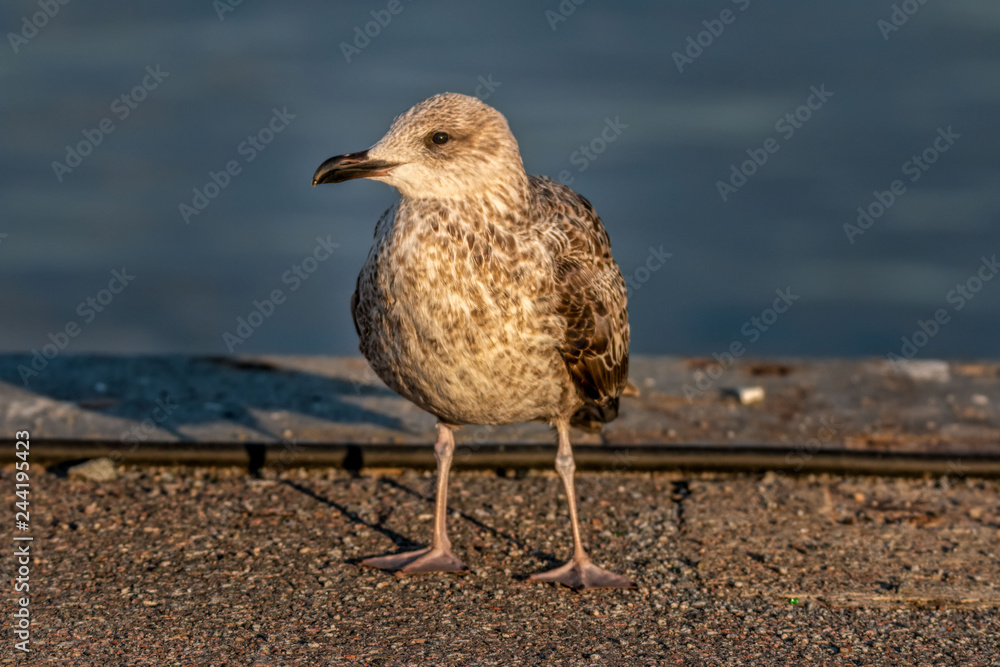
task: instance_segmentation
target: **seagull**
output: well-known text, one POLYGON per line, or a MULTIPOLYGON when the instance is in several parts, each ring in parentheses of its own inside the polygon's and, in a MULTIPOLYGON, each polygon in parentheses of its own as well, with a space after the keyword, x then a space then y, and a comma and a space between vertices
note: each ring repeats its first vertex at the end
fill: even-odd
POLYGON ((403 574, 464 571, 468 567, 453 553, 446 529, 448 479, 454 451, 454 431, 462 426, 544 421, 556 428, 558 448, 555 464, 566 494, 573 539, 572 559, 560 567, 531 575, 531 581, 559 583, 576 590, 635 587, 630 580, 592 563, 581 540, 574 485, 575 466, 570 439, 570 425, 592 427, 614 420, 627 382, 629 335, 625 282, 611 253, 609 236, 589 200, 547 177, 526 175, 517 143, 503 114, 475 97, 445 92, 420 102, 394 120, 386 135, 368 150, 335 156, 319 165, 312 185, 367 178, 395 187, 401 198, 382 215, 376 226, 372 248, 358 278, 350 306, 362 353, 378 376, 396 392, 437 418, 437 483, 433 540, 428 548, 365 559, 361 564, 403 574))

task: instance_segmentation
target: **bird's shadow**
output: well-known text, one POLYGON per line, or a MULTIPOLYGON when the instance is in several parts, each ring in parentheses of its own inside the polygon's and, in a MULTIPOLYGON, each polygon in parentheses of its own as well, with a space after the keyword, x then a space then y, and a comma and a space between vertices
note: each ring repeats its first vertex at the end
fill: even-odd
MULTIPOLYGON (((564 562, 553 554, 542 550, 528 547, 520 540, 514 536, 486 524, 463 511, 454 509, 449 505, 448 510, 450 515, 457 513, 460 517, 497 538, 504 541, 520 550, 530 554, 534 557, 546 562, 548 565, 537 572, 545 571, 550 567, 564 562)), ((381 483, 419 498, 433 505, 435 503, 435 499, 403 484, 394 479, 383 476, 377 480, 381 483)), ((516 580, 527 580, 533 573, 518 573, 513 575, 516 580)))
MULTIPOLYGON (((282 479, 281 483, 309 496, 315 500, 335 509, 351 521, 378 532, 392 540, 400 549, 394 554, 412 550, 425 546, 385 526, 385 522, 392 511, 379 515, 377 522, 367 520, 345 506, 321 495, 302 484, 282 479)), ((466 521, 487 532, 495 537, 552 565, 561 562, 555 555, 538 549, 530 549, 518 538, 483 522, 463 511, 448 506, 449 515, 456 514, 466 521)), ((428 503, 433 506, 436 500, 387 476, 381 476, 376 479, 376 483, 404 492, 428 503)), ((345 559, 344 563, 357 564, 367 557, 345 559)), ((531 573, 514 575, 516 579, 527 579, 531 573)))
MULTIPOLYGON (((359 524, 378 532, 392 540, 396 544, 406 550, 419 548, 421 545, 383 525, 383 517, 380 517, 377 523, 371 522, 346 506, 331 499, 321 495, 312 489, 300 483, 285 479, 281 479, 280 483, 338 511, 343 516, 355 524, 359 524)), ((360 563, 363 558, 349 558, 343 562, 354 564, 360 563)))

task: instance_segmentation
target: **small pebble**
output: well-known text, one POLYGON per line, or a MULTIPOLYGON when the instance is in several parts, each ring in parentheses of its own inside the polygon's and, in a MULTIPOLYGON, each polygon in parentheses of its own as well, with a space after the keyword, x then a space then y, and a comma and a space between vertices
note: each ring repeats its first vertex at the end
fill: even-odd
POLYGON ((118 475, 112 460, 106 457, 104 458, 93 459, 77 465, 70 467, 67 472, 70 479, 82 479, 97 482, 106 482, 116 480, 118 475))

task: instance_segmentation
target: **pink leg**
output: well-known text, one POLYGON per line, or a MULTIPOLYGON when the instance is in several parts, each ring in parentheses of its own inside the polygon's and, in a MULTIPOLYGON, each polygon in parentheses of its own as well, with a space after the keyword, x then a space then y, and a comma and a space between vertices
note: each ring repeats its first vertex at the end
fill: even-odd
POLYGON ((574 548, 572 559, 563 566, 530 576, 530 581, 559 583, 576 590, 585 590, 597 588, 631 588, 635 586, 629 579, 594 565, 583 548, 578 520, 574 484, 575 465, 568 433, 568 422, 557 422, 558 440, 558 451, 556 461, 556 468, 562 480, 567 497, 573 536, 574 548))
POLYGON ((435 456, 438 468, 434 533, 431 547, 414 551, 369 558, 362 561, 362 565, 396 572, 400 574, 412 574, 442 572, 462 572, 468 567, 451 552, 451 545, 446 529, 448 478, 454 450, 454 439, 452 427, 438 423, 438 438, 435 444, 435 456))

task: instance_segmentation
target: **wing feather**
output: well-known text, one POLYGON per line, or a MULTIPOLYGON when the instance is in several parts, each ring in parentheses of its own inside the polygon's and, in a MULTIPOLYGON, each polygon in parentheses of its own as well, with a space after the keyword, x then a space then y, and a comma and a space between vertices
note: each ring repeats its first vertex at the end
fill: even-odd
POLYGON ((549 209, 545 217, 550 227, 543 233, 553 255, 556 280, 555 310, 565 322, 565 336, 559 351, 586 405, 574 416, 574 423, 607 422, 617 417, 619 398, 627 385, 629 334, 626 286, 620 270, 612 257, 609 238, 602 222, 590 202, 567 187, 545 178, 532 176, 531 180, 542 205, 549 209))

